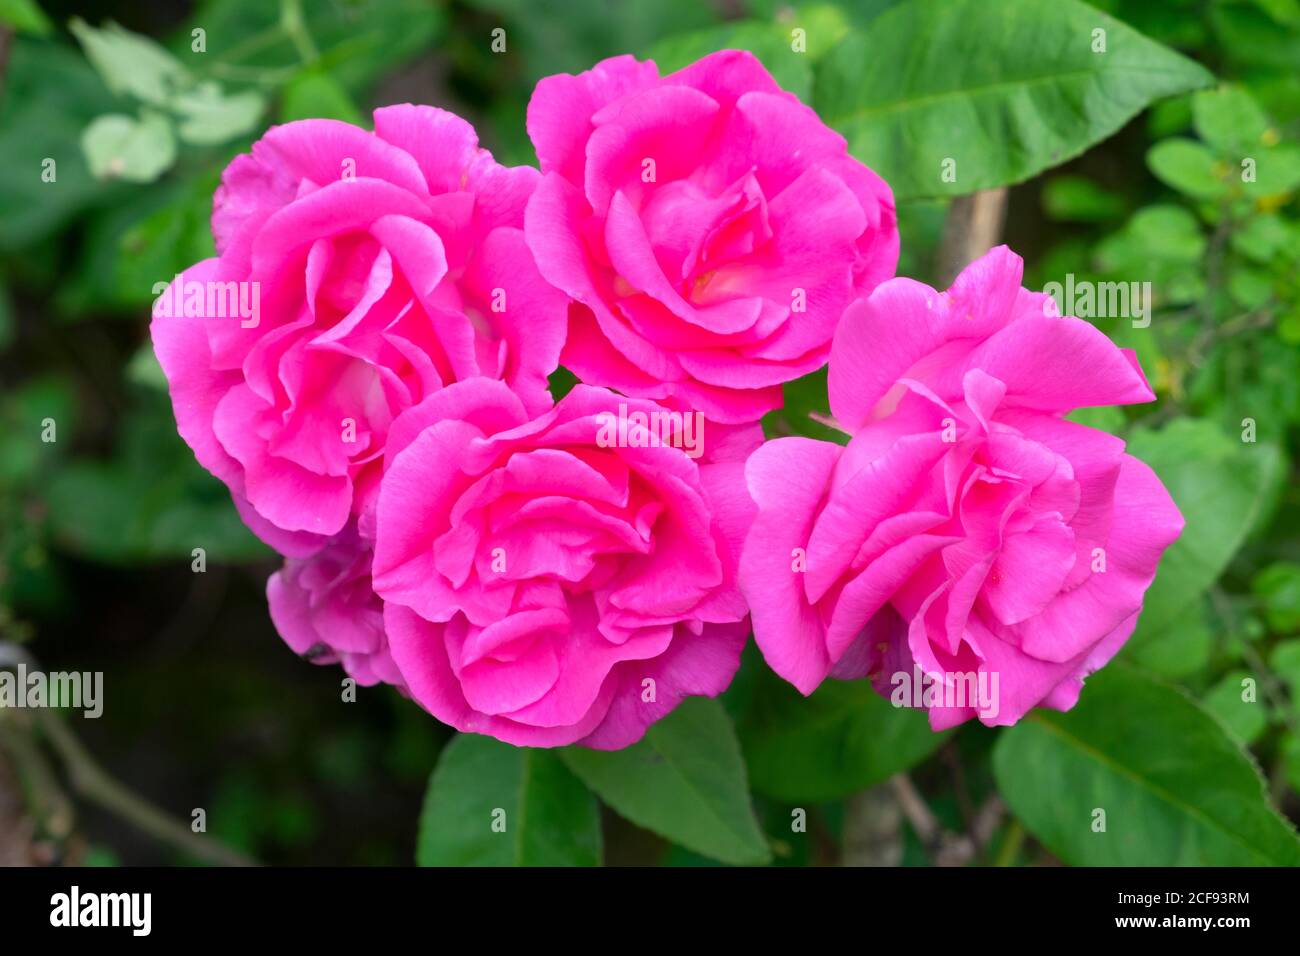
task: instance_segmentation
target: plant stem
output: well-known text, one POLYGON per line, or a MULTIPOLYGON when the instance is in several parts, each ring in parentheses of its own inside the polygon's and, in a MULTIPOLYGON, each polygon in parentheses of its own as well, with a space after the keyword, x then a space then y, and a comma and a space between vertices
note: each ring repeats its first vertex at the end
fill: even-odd
POLYGON ((843 836, 842 866, 898 866, 902 860, 901 811, 889 785, 882 784, 853 795, 846 803, 843 836))
POLYGON ((319 57, 319 53, 306 27, 300 0, 281 0, 281 24, 295 47, 303 64, 313 64, 319 57))
POLYGON ((1008 826, 1005 837, 994 863, 995 867, 1007 867, 1012 866, 1024 842, 1025 832, 1018 819, 1012 818, 1008 826))
POLYGON ((8 26, 0 25, 0 92, 3 92, 4 78, 7 69, 12 39, 14 34, 12 29, 8 26))
POLYGON ((228 866, 251 866, 255 863, 244 855, 192 830, 150 802, 132 792, 108 774, 85 748, 58 714, 50 710, 42 710, 40 716, 41 730, 67 768, 74 789, 85 798, 127 821, 146 834, 210 863, 228 866))
MULTIPOLYGON (((38 708, 33 711, 35 726, 48 742, 63 764, 73 787, 80 795, 130 823, 143 832, 199 859, 219 865, 236 866, 256 865, 255 861, 215 840, 194 831, 119 782, 103 769, 54 709, 38 708)), ((23 648, 8 642, 0 642, 0 667, 10 667, 22 663, 33 669, 40 666, 23 648)))
POLYGON ((939 289, 947 288, 964 267, 991 249, 1000 240, 1007 203, 1007 187, 1002 187, 955 198, 949 208, 937 257, 936 270, 936 284, 939 289))

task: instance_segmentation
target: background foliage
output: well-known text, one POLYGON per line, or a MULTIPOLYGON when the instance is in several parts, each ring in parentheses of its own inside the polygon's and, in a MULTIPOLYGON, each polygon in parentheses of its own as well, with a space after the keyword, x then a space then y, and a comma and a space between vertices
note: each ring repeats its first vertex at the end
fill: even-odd
MULTIPOLYGON (((828 864, 850 859, 867 815, 905 810, 887 841, 906 864, 935 863, 964 836, 959 862, 1003 864, 1297 864, 1299 860, 1300 720, 1300 207, 1300 0, 843 0, 803 4, 766 0, 347 0, 64 3, 0 0, 0 640, 21 646, 48 668, 105 671, 105 717, 68 722, 111 774, 180 820, 205 807, 210 837, 271 863, 694 864, 828 864), (1006 240, 1026 257, 1031 288, 1056 280, 1152 282, 1155 312, 1145 329, 1119 317, 1094 321, 1138 353, 1161 399, 1154 406, 1087 412, 1080 419, 1120 435, 1161 474, 1187 519, 1185 536, 1167 554, 1136 633, 1115 664, 1090 680, 1074 712, 1036 712, 1010 731, 971 726, 933 736, 919 713, 895 709, 864 685, 830 682, 807 700, 764 670, 753 650, 721 701, 691 700, 626 752, 530 751, 451 733, 391 690, 363 690, 357 703, 340 703, 337 672, 298 662, 272 631, 262 591, 274 557, 240 525, 223 487, 200 469, 176 434, 163 382, 146 340, 152 287, 213 250, 207 217, 220 169, 268 124, 317 115, 362 122, 371 106, 407 100, 439 104, 466 115, 504 163, 533 162, 522 119, 535 80, 624 52, 654 56, 666 71, 721 47, 749 47, 897 190, 906 275, 935 282, 935 250, 952 197, 1010 184, 1006 240), (518 822, 507 841, 486 826, 496 807, 518 822), (191 573, 191 550, 207 549, 207 572, 191 573), (506 28, 507 51, 490 52, 494 28, 506 28), (39 441, 45 419, 57 422, 57 442, 39 441), (1106 809, 1107 832, 1094 832, 1094 809, 1106 809)), ((42 729, 0 717, 0 792, 20 795, 5 852, 43 861, 195 862, 83 798, 42 729)), ((787 407, 764 422, 770 434, 833 435, 807 415, 825 410, 824 371, 786 387, 787 407)))

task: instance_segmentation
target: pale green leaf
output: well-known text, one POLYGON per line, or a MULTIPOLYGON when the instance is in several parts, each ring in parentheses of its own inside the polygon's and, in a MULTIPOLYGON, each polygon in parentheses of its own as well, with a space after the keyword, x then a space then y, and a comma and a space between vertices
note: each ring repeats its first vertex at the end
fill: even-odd
POLYGON ((209 145, 227 141, 250 132, 255 128, 266 105, 265 98, 257 91, 245 91, 227 95, 215 84, 204 84, 173 98, 170 107, 179 114, 178 132, 181 139, 190 144, 209 145))
POLYGON ((68 27, 84 48, 87 57, 113 92, 130 96, 156 106, 163 106, 176 91, 190 85, 192 77, 182 64, 165 49, 149 37, 129 31, 109 20, 102 29, 93 27, 80 18, 74 16, 68 27))
POLYGON ((170 167, 175 160, 176 144, 170 123, 162 115, 147 113, 138 118, 117 114, 106 114, 95 119, 84 131, 81 143, 84 155, 93 175, 100 180, 118 179, 133 182, 152 182, 170 167))

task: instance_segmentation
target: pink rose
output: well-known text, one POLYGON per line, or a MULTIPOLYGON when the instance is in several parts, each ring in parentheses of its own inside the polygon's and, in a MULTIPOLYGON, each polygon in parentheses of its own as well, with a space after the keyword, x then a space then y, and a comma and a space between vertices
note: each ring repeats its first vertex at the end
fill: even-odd
POLYGON ((345 671, 364 687, 383 682, 400 686, 404 683, 389 653, 383 627, 383 603, 371 589, 371 547, 358 535, 353 522, 326 547, 308 559, 287 559, 283 569, 270 577, 267 587, 270 614, 279 633, 294 652, 317 664, 341 663, 345 671))
POLYGON ((1071 708, 1086 676, 1111 658, 1131 633, 1162 552, 1180 534, 1183 518, 1149 467, 1125 453, 1123 440, 1062 418, 1077 407, 1145 402, 1155 399, 1133 356, 1083 320, 1045 315, 1046 296, 1021 289, 1022 260, 1001 246, 968 267, 945 294, 908 279, 891 280, 849 309, 835 337, 829 372, 830 404, 837 421, 854 436, 847 446, 790 437, 765 444, 747 463, 746 478, 759 510, 743 552, 739 579, 751 607, 757 641, 771 667, 807 694, 827 677, 871 676, 878 691, 917 704, 915 678, 947 695, 927 700, 932 728, 942 729, 976 716, 989 725, 1014 723, 1032 707, 1071 708))
POLYGON ((527 126, 545 174, 526 211, 526 238, 544 276, 574 299, 562 362, 586 382, 696 410, 723 424, 750 423, 781 404, 780 385, 825 365, 836 324, 847 304, 895 273, 899 243, 891 190, 876 174, 846 153, 846 143, 793 95, 782 91, 751 53, 725 50, 661 79, 655 65, 625 56, 608 59, 583 74, 549 76, 538 84, 528 107, 527 126))
POLYGON ((403 105, 376 110, 374 134, 338 121, 309 120, 276 127, 227 168, 214 200, 213 229, 219 256, 191 267, 157 300, 152 328, 155 349, 170 386, 179 431, 205 467, 228 484, 242 515, 257 534, 286 554, 306 557, 363 511, 374 496, 389 427, 399 414, 449 383, 480 375, 505 379, 532 413, 550 406, 546 376, 555 369, 564 334, 564 298, 540 279, 523 239, 523 207, 540 177, 534 169, 501 167, 478 144, 472 127, 450 113, 429 107, 403 105))
POLYGON ((634 417, 662 412, 657 406, 580 384, 551 411, 531 419, 520 399, 501 383, 477 378, 445 388, 398 418, 390 432, 385 475, 378 502, 373 586, 385 602, 385 623, 393 657, 412 696, 436 717, 462 731, 487 734, 520 746, 558 746, 576 742, 604 750, 628 746, 687 695, 717 695, 729 684, 748 633, 746 608, 735 583, 735 564, 753 506, 744 491, 742 462, 699 464, 679 448, 661 444, 634 417), (616 426, 621 405, 626 412, 622 439, 616 426))

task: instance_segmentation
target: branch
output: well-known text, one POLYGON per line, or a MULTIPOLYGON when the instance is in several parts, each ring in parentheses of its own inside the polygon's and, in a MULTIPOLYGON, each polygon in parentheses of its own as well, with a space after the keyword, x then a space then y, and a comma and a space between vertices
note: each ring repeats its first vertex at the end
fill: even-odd
POLYGON ((67 769, 74 789, 85 798, 127 821, 146 834, 206 861, 223 866, 251 866, 255 863, 244 855, 194 831, 150 802, 134 793, 112 777, 104 770, 70 730, 60 715, 49 709, 41 712, 40 727, 67 769))
POLYGON ((11 867, 29 865, 39 862, 37 847, 37 825, 27 811, 21 779, 22 771, 7 755, 15 735, 5 734, 0 736, 0 867, 11 867))
POLYGON ((976 813, 968 834, 957 834, 944 829, 906 774, 897 774, 889 781, 904 815, 937 866, 962 866, 972 861, 990 838, 1000 822, 1005 809, 999 797, 993 794, 976 813))
POLYGON ((14 30, 6 25, 0 24, 0 93, 3 92, 5 74, 7 70, 14 30))
POLYGON ((846 803, 844 825, 844 843, 841 863, 845 866, 898 866, 902 859, 901 822, 900 809, 887 783, 854 794, 846 803))
MULTIPOLYGON (((202 860, 219 865, 234 866, 257 865, 250 858, 205 835, 193 832, 190 828, 119 782, 103 769, 54 709, 41 708, 34 710, 36 725, 63 764, 74 790, 83 797, 131 824, 144 833, 202 860)), ((0 641, 0 667, 9 667, 21 662, 33 669, 38 665, 21 647, 0 641)))
POLYGON ((949 208, 937 256, 936 271, 937 288, 944 289, 948 287, 964 267, 988 251, 999 241, 1004 223, 1007 200, 1007 187, 981 191, 954 199, 949 208))

